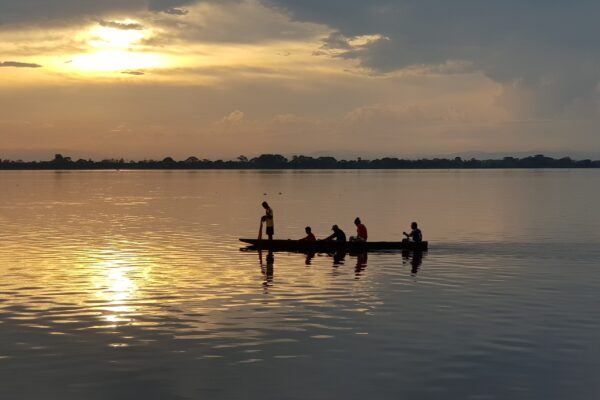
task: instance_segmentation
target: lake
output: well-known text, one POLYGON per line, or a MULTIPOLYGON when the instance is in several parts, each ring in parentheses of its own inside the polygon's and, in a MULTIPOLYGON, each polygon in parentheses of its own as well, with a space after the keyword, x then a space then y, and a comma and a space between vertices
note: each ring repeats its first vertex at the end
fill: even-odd
POLYGON ((599 298, 600 282, 600 170, 466 170, 344 171, 0 171, 0 398, 7 399, 469 399, 593 399, 600 390, 599 298), (275 253, 272 260, 259 252, 241 251, 240 237, 257 237, 263 199, 274 208, 276 238, 300 238, 309 224, 318 238, 329 235, 335 223, 349 234, 356 233, 352 220, 358 215, 369 229, 370 240, 400 240, 412 221, 418 221, 431 250, 423 255, 391 252, 344 256, 275 253))

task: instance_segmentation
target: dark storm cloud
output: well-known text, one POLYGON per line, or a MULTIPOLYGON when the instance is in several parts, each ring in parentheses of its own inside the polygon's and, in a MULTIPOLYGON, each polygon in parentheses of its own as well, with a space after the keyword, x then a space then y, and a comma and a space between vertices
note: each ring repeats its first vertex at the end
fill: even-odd
POLYGON ((98 19, 98 24, 104 27, 112 28, 122 30, 143 30, 144 26, 138 23, 126 23, 113 21, 99 20, 98 19))
POLYGON ((588 0, 573 2, 565 0, 548 1, 534 0, 477 1, 473 0, 369 0, 263 0, 267 4, 287 13, 297 20, 323 23, 338 31, 343 36, 333 35, 323 45, 330 48, 338 44, 338 56, 359 60, 362 66, 380 72, 388 72, 411 66, 444 63, 450 60, 465 61, 495 81, 511 86, 515 90, 531 91, 537 99, 537 113, 549 113, 566 108, 583 107, 599 96, 595 88, 600 80, 600 53, 598 49, 600 2, 588 0), (344 37, 379 34, 383 38, 357 49, 348 49, 344 37))
POLYGON ((336 50, 351 51, 352 47, 349 42, 349 39, 339 32, 332 32, 327 38, 323 40, 323 44, 322 49, 327 50, 336 50))
POLYGON ((567 1, 513 0, 486 2, 467 0, 448 1, 442 0, 372 0, 368 1, 350 0, 330 0, 325 2, 314 0, 264 0, 269 3, 289 12, 294 18, 327 24, 347 36, 379 34, 390 38, 374 46, 362 55, 366 64, 374 69, 389 70, 416 64, 438 63, 450 59, 474 57, 486 53, 493 53, 500 49, 504 51, 495 58, 489 54, 485 54, 487 59, 499 67, 490 72, 497 78, 504 79, 502 65, 528 64, 528 60, 524 61, 504 59, 507 50, 514 54, 523 55, 531 51, 543 54, 548 50, 565 48, 596 49, 600 27, 595 18, 600 12, 600 3, 596 1, 579 1, 575 3, 567 1))
MULTIPOLYGON (((183 10, 179 7, 192 4, 202 2, 197 0, 149 0, 149 9, 153 11, 160 11, 164 12, 176 10, 183 10)), ((169 12, 172 14, 174 12, 169 12)), ((180 13, 176 15, 181 15, 180 13)))
POLYGON ((100 16, 111 13, 126 12, 140 10, 148 6, 147 1, 141 0, 129 0, 125 1, 117 0, 89 1, 81 0, 0 0, 0 24, 5 26, 9 25, 24 24, 30 25, 60 23, 64 23, 74 19, 79 19, 86 17, 100 16))
POLYGON ((50 24, 59 24, 91 17, 96 17, 149 10, 159 12, 177 9, 186 5, 204 2, 212 2, 213 0, 94 0, 0 0, 0 27, 25 24, 29 25, 50 24))
POLYGON ((174 18, 170 16, 156 16, 153 21, 155 26, 160 26, 161 30, 142 42, 144 45, 162 47, 166 46, 170 43, 191 43, 232 44, 236 45, 266 43, 272 43, 276 41, 291 41, 300 42, 312 39, 327 31, 326 27, 309 24, 293 22, 286 16, 275 11, 271 8, 265 7, 255 1, 221 0, 218 5, 199 10, 190 10, 190 16, 186 18, 174 18))
POLYGON ((26 68, 41 68, 42 66, 43 65, 32 63, 28 63, 12 61, 6 61, 4 62, 0 62, 0 67, 5 67, 26 68))
POLYGON ((164 13, 172 15, 181 16, 187 15, 189 12, 189 11, 183 8, 171 8, 163 11, 164 13))

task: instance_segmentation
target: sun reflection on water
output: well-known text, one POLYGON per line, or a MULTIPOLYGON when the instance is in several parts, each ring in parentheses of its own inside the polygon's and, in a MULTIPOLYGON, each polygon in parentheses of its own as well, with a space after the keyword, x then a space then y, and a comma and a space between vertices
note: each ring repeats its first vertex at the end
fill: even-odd
POLYGON ((131 305, 132 301, 139 300, 139 283, 138 279, 145 274, 137 262, 136 257, 126 253, 115 251, 109 251, 102 254, 103 259, 93 264, 91 269, 97 273, 92 274, 93 286, 95 289, 95 296, 103 303, 102 308, 103 312, 102 319, 115 325, 122 323, 129 323, 133 322, 133 315, 139 311, 138 308, 131 305))

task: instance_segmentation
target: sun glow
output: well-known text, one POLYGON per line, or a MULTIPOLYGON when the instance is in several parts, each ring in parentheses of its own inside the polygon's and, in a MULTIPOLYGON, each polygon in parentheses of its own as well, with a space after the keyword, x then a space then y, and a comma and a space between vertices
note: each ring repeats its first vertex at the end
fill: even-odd
POLYGON ((129 29, 106 26, 96 26, 83 33, 82 39, 89 47, 89 52, 72 57, 68 64, 68 68, 78 72, 88 73, 119 72, 129 73, 133 70, 135 75, 141 75, 140 70, 152 69, 165 66, 167 62, 164 56, 156 53, 150 53, 146 51, 143 41, 153 36, 153 31, 142 27, 130 20, 114 22, 126 26, 140 26, 133 29, 129 29))
POLYGON ((125 72, 131 70, 147 69, 160 67, 163 63, 160 55, 143 53, 138 53, 123 51, 103 51, 94 53, 83 55, 74 58, 71 64, 73 68, 81 71, 96 72, 112 72, 121 71, 125 72))
POLYGON ((129 49, 139 44, 142 39, 143 39, 150 34, 145 30, 128 30, 105 27, 97 27, 89 33, 91 37, 88 43, 93 47, 99 49, 129 49))

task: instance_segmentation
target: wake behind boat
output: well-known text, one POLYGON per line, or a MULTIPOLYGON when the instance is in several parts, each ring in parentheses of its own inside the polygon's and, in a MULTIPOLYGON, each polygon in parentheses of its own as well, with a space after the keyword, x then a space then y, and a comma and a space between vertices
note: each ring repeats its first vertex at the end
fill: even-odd
POLYGON ((239 238, 242 243, 250 244, 249 249, 279 251, 302 252, 334 252, 338 251, 357 252, 384 250, 397 250, 428 251, 428 241, 416 242, 405 240, 398 242, 373 242, 351 241, 343 242, 320 240, 316 241, 286 240, 272 240, 250 239, 239 238))

